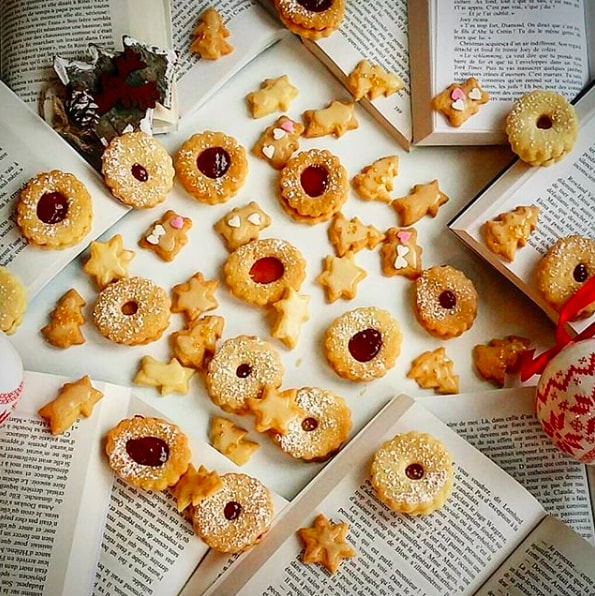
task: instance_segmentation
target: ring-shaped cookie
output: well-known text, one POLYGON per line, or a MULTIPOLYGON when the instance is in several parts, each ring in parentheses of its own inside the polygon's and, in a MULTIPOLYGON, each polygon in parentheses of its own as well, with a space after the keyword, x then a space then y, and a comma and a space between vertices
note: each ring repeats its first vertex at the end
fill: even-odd
POLYGON ((330 219, 333 215, 339 211, 347 198, 349 185, 347 172, 336 156, 326 150, 316 149, 299 152, 296 156, 289 159, 279 175, 279 199, 286 212, 294 219, 299 222, 313 224, 330 219))
POLYGON ((453 467, 450 455, 441 442, 430 434, 413 431, 396 436, 382 445, 375 453, 371 465, 371 482, 381 500, 395 511, 417 515, 426 515, 443 506, 451 492, 453 484, 453 467))
POLYGON ((449 265, 440 265, 424 270, 415 282, 415 314, 418 321, 431 335, 444 339, 455 337, 460 335, 471 327, 477 314, 478 296, 472 281, 461 271, 449 265))
POLYGON ((286 433, 272 433, 273 440, 284 452, 293 457, 307 461, 324 461, 338 451, 347 438, 351 427, 351 412, 344 399, 329 391, 315 387, 303 387, 297 390, 295 402, 303 412, 300 416, 290 421, 286 433))
POLYGON ((109 464, 116 475, 133 486, 146 490, 163 490, 175 484, 186 471, 190 462, 191 454, 188 439, 178 426, 160 418, 136 416, 121 421, 107 433, 105 447, 109 464))
POLYGON ((270 343, 254 336, 242 335, 225 340, 209 363, 205 380, 206 389, 213 402, 227 412, 241 414, 250 412, 247 399, 260 399, 266 386, 279 387, 282 382, 284 369, 280 356, 270 343))
POLYGON ((249 303, 262 306, 271 304, 281 299, 287 288, 291 288, 298 291, 304 279, 306 263, 300 251, 286 240, 268 238, 249 242, 239 247, 229 255, 224 265, 223 272, 224 279, 231 292, 237 297, 249 303))
MULTIPOLYGON (((538 263, 536 276, 538 289, 548 303, 558 312, 571 296, 591 277, 595 274, 595 239, 574 235, 559 239, 553 244, 538 263)), ((584 318, 590 316, 595 310, 595 302, 580 311, 577 318, 584 318)))
POLYGON ((236 194, 243 184, 247 175, 248 165, 245 149, 232 137, 220 132, 206 131, 195 134, 185 141, 175 155, 174 160, 174 167, 180 181, 187 192, 199 201, 209 204, 223 203, 236 194))
POLYGON ((326 330, 324 341, 325 352, 328 362, 339 376, 354 381, 367 381, 384 376, 389 369, 393 367, 400 352, 402 337, 398 323, 388 311, 375 307, 361 307, 344 313, 335 319, 326 330))
POLYGON ((171 301, 165 290, 149 280, 140 277, 123 278, 108 285, 99 293, 92 314, 94 323, 101 334, 108 339, 116 343, 128 345, 138 345, 148 343, 159 338, 169 324, 171 301))
POLYGON ((90 231, 93 213, 92 198, 84 185, 75 175, 56 170, 39 174, 30 180, 20 192, 16 206, 16 220, 22 234, 31 244, 46 249, 61 249, 75 245, 90 231))
POLYGON ((175 174, 171 157, 167 151, 156 138, 141 131, 136 131, 117 136, 112 139, 102 154, 102 173, 106 184, 114 196, 123 203, 134 208, 150 208, 164 201, 167 194, 172 188, 175 174))
POLYGON ((192 523, 196 534, 210 547, 220 552, 235 553, 243 551, 257 543, 269 529, 274 513, 274 508, 269 490, 257 479, 241 473, 230 473, 220 476, 223 487, 199 502, 194 508, 192 514, 192 523))
POLYGON ((556 162, 572 149, 578 134, 578 121, 574 107, 560 94, 553 91, 537 90, 528 93, 516 100, 506 120, 506 133, 513 152, 518 155, 521 160, 533 166, 546 166, 556 162))
POLYGON ((275 5, 280 19, 292 32, 309 39, 315 39, 329 35, 338 28, 344 16, 345 0, 275 0, 275 5))

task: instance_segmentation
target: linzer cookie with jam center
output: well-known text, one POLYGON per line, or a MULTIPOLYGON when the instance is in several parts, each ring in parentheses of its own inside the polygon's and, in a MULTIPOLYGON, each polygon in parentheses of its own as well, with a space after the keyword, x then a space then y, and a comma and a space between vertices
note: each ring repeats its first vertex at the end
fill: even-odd
POLYGON ((290 31, 304 38, 315 39, 328 36, 339 27, 344 15, 345 4, 344 0, 275 0, 275 6, 281 20, 290 31))

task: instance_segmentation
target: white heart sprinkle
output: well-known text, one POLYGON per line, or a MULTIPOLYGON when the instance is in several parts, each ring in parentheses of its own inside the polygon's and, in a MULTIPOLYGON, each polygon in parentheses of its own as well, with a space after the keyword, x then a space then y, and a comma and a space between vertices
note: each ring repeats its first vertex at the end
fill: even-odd
POLYGON ((465 103, 463 99, 458 99, 451 104, 451 105, 454 110, 460 111, 464 111, 465 107, 465 103))
POLYGON ((261 224, 262 223, 262 219, 259 213, 252 213, 247 217, 247 221, 248 221, 252 224, 257 226, 261 224))
POLYGON ((482 96, 482 94, 479 88, 475 87, 469 92, 468 97, 473 100, 481 100, 482 96))
POLYGON ((269 160, 273 157, 275 150, 274 146, 270 145, 266 145, 262 147, 262 152, 269 160))
POLYGON ((272 133, 273 139, 278 140, 282 138, 286 135, 286 132, 282 129, 278 128, 274 128, 272 133))
POLYGON ((408 266, 407 259, 406 261, 405 257, 410 251, 409 247, 404 246, 400 245, 396 247, 397 249, 397 256, 394 263, 394 268, 399 269, 404 268, 408 266))
POLYGON ((241 224, 241 220, 239 216, 235 216, 231 217, 227 222, 228 226, 234 228, 240 228, 241 224))

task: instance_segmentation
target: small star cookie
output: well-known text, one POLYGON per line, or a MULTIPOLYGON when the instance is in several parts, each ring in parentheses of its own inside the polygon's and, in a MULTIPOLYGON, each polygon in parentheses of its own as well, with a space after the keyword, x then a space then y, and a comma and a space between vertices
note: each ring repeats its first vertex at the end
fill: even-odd
POLYGON ((172 358, 168 363, 161 362, 149 355, 142 357, 138 370, 133 380, 134 384, 157 387, 160 391, 161 395, 165 395, 176 392, 184 394, 188 393, 189 387, 189 380, 196 371, 192 368, 182 366, 176 358, 172 358))
POLYGON ((393 189, 393 179, 398 175, 398 157, 393 155, 380 158, 376 160, 371 164, 363 168, 359 174, 355 175, 352 181, 352 185, 359 197, 365 200, 378 200, 390 203, 391 201, 390 193, 393 189))
POLYGON ((291 103, 299 93, 298 89, 291 84, 287 75, 283 75, 274 79, 265 79, 261 84, 259 90, 249 93, 246 98, 247 104, 252 117, 256 119, 270 114, 276 111, 287 111, 291 103))
POLYGON ((309 308, 310 296, 299 294, 295 289, 287 287, 282 298, 271 305, 275 312, 276 316, 271 332, 271 336, 276 338, 283 342, 289 349, 293 349, 297 344, 300 334, 302 324, 310 319, 309 308))
POLYGON ((56 347, 65 348, 75 345, 84 344, 85 340, 79 327, 86 321, 81 309, 86 305, 84 300, 75 289, 69 289, 65 294, 60 297, 50 315, 50 322, 41 329, 41 334, 48 343, 56 347))
POLYGON ((310 528, 298 528, 297 532, 304 545, 305 549, 302 555, 302 561, 307 564, 318 563, 322 565, 332 574, 336 572, 342 559, 352 557, 357 554, 351 547, 346 539, 348 524, 344 522, 335 524, 329 521, 323 514, 318 514, 310 528))
POLYGON ((440 190, 436 179, 431 182, 432 183, 415 185, 409 195, 396 199, 392 202, 392 206, 397 212, 400 218, 401 226, 406 227, 414 224, 424 216, 428 215, 435 217, 438 211, 439 207, 448 201, 449 197, 440 190))
POLYGON ((163 216, 152 224, 138 242, 139 246, 151 250, 164 261, 171 262, 187 242, 187 232, 192 226, 192 219, 181 216, 172 210, 167 210, 163 216))
POLYGON ((239 466, 244 465, 258 448, 258 443, 248 440, 244 438, 247 433, 245 429, 234 424, 231 420, 221 417, 212 417, 209 429, 209 439, 212 446, 239 466))
POLYGON ((348 252, 355 253, 364 248, 372 249, 385 239, 385 235, 372 225, 364 225, 357 217, 347 220, 340 212, 334 215, 328 230, 328 234, 329 240, 335 249, 337 256, 342 257, 348 252))
POLYGON ((531 206, 518 206, 513 210, 500 214, 495 218, 484 223, 481 230, 485 242, 490 251, 501 256, 510 263, 514 259, 517 249, 526 245, 529 237, 537 225, 539 210, 538 206, 531 206))
POLYGON ((481 344, 474 346, 472 354, 475 366, 480 375, 485 379, 493 382, 500 387, 504 386, 506 372, 514 370, 518 363, 519 354, 529 348, 531 342, 528 338, 512 335, 499 339, 491 339, 487 345, 481 344))
POLYGON ((128 276, 128 265, 135 255, 134 251, 124 249, 122 235, 116 234, 106 242, 92 241, 90 245, 90 256, 83 266, 83 270, 91 277, 97 289, 101 290, 114 281, 128 276))
POLYGON ((176 501, 178 512, 183 512, 189 505, 196 506, 204 499, 212 495, 223 487, 223 483, 220 477, 216 471, 209 472, 202 464, 197 471, 191 463, 186 471, 180 478, 176 484, 172 487, 171 491, 176 501))
POLYGON ((387 276, 401 275, 411 279, 416 279, 421 274, 422 266, 421 258, 422 248, 417 245, 417 231, 413 228, 389 228, 386 233, 386 238, 380 250, 381 258, 381 265, 383 274, 387 276))
POLYGON ((216 280, 205 280, 201 272, 197 272, 185 282, 176 285, 172 288, 173 296, 171 311, 175 313, 185 313, 187 320, 192 321, 196 319, 204 312, 217 308, 218 302, 214 296, 214 294, 220 283, 216 280))
POLYGON ((278 118, 273 125, 266 128, 259 139, 252 148, 251 153, 257 157, 266 161, 275 169, 282 169, 292 155, 299 147, 299 139, 304 130, 303 124, 295 121, 284 115, 278 118))
POLYGON ((221 236, 225 243, 228 251, 232 252, 240 246, 258 238, 261 231, 269 226, 271 222, 270 216, 261 209, 256 202, 253 201, 242 207, 237 207, 233 209, 214 224, 215 231, 221 236))
POLYGON ((91 381, 89 376, 84 376, 76 381, 64 384, 60 389, 57 397, 39 409, 38 414, 49 421, 51 433, 54 435, 63 433, 74 424, 75 421, 82 416, 86 417, 90 416, 96 403, 103 397, 103 393, 93 388, 91 381))
POLYGON ((332 135, 338 138, 342 136, 347 131, 358 128, 359 124, 354 114, 355 108, 355 102, 346 102, 334 100, 326 108, 317 110, 306 110, 303 114, 305 125, 304 137, 309 138, 332 135))
POLYGON ((259 432, 264 432, 272 430, 278 433, 284 434, 288 431, 290 423, 304 413, 296 403, 297 389, 291 389, 279 392, 274 386, 267 386, 264 390, 261 398, 249 398, 247 401, 249 407, 255 418, 255 429, 259 432))
POLYGON ((342 257, 337 257, 333 255, 326 255, 324 263, 324 271, 315 279, 325 290, 326 298, 328 302, 334 302, 339 298, 351 299, 354 298, 357 290, 357 284, 367 276, 367 272, 355 263, 353 253, 348 252, 342 257))
POLYGON ((481 105, 486 103, 489 99, 489 94, 483 90, 477 80, 471 77, 467 79, 464 83, 460 85, 456 83, 450 85, 443 91, 432 99, 431 105, 433 109, 442 113, 446 118, 451 126, 456 127, 460 126, 473 115, 478 112, 481 105))
POLYGON ((407 375, 407 377, 415 380, 421 388, 433 388, 438 394, 451 394, 458 393, 458 386, 459 376, 453 374, 453 361, 446 354, 445 347, 441 347, 433 351, 426 351, 414 359, 407 375))
POLYGON ((209 7, 199 17, 198 23, 193 32, 193 40, 190 46, 190 51, 199 54, 201 58, 215 60, 232 52, 234 47, 225 39, 230 35, 229 31, 223 23, 222 17, 214 7, 209 7))
POLYGON ((375 99, 381 95, 387 97, 401 90, 404 86, 404 82, 394 73, 387 72, 381 65, 371 65, 368 60, 361 60, 351 72, 348 76, 346 82, 347 87, 357 101, 365 97, 371 100, 375 99))
POLYGON ((219 316, 206 316, 190 322, 188 328, 174 333, 170 336, 170 340, 174 357, 184 366, 190 367, 200 370, 205 369, 209 361, 216 351, 216 344, 222 335, 224 324, 224 319, 219 316))

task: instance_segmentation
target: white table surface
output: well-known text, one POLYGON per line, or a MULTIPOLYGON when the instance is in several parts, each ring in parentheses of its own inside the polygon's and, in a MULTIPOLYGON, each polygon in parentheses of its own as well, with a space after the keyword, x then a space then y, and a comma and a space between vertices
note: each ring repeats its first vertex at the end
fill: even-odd
MULTIPOLYGON (((224 205, 208 206, 193 200, 177 183, 164 204, 149 210, 131 212, 101 239, 121 233, 126 248, 137 251, 128 274, 149 277, 167 289, 200 271, 209 279, 217 278, 228 253, 211 225, 233 207, 255 200, 272 217, 273 223, 260 237, 284 237, 303 251, 307 261, 307 276, 300 292, 311 296, 310 319, 303 327, 299 345, 291 351, 269 335, 269 324, 264 310, 233 298, 222 282, 216 293, 220 307, 209 313, 225 316, 224 339, 240 334, 254 334, 270 340, 281 354, 285 367, 283 388, 313 385, 332 390, 345 398, 352 410, 354 434, 396 393, 402 392, 417 396, 431 393, 405 377, 414 356, 444 345, 460 379, 460 392, 494 388, 474 372, 471 356, 473 346, 510 333, 530 337, 538 348, 552 344, 553 324, 527 298, 467 249, 447 230, 446 223, 512 159, 507 147, 417 148, 408 154, 359 107, 356 112, 360 127, 339 138, 302 139, 300 148, 325 147, 338 156, 351 177, 380 156, 399 155, 399 171, 392 196, 406 196, 413 185, 437 179, 450 201, 441 207, 436 218, 426 217, 416 224, 424 268, 445 262, 463 270, 474 282, 480 297, 478 316, 472 328, 460 337, 442 342, 426 333, 414 318, 412 284, 407 278, 381 276, 379 250, 358 252, 355 261, 369 273, 359 285, 355 299, 326 304, 322 288, 314 280, 320 272, 324 256, 333 252, 327 237, 327 222, 312 226, 292 222, 279 205, 275 192, 276 172, 266 162, 250 155, 248 180, 236 196, 224 205), (384 378, 363 384, 341 380, 328 366, 321 347, 324 330, 336 316, 357 306, 374 305, 388 309, 399 321, 403 335, 402 351, 394 367, 384 378), (168 207, 193 220, 189 241, 171 264, 136 246, 142 234, 168 207)), ((174 313, 169 329, 159 340, 145 346, 130 347, 113 344, 96 332, 90 316, 96 292, 82 267, 87 251, 58 275, 29 305, 24 322, 10 339, 23 358, 25 368, 77 378, 87 373, 94 379, 130 385, 141 357, 148 353, 162 360, 170 360, 168 334, 183 327, 182 315, 174 313), (45 344, 39 330, 46 324, 57 299, 72 286, 87 300, 87 322, 82 329, 86 342, 63 351, 45 344)), ((319 109, 335 98, 349 99, 347 93, 295 39, 287 39, 273 47, 246 67, 195 115, 182 121, 179 131, 160 138, 172 154, 189 135, 206 129, 219 130, 237 138, 248 150, 278 114, 255 120, 249 116, 244 97, 265 79, 287 74, 300 91, 286 114, 298 120, 305 109, 319 109)), ((320 469, 321 465, 295 461, 278 450, 266 436, 255 433, 251 416, 231 418, 251 431, 247 437, 262 444, 244 469, 287 498, 292 498, 320 469)), ((180 425, 206 439, 210 415, 225 415, 209 400, 199 373, 191 379, 189 394, 160 396, 154 388, 135 386, 134 392, 180 425)), ((399 224, 395 211, 386 203, 362 201, 352 192, 342 211, 349 218, 357 215, 363 222, 384 229, 399 224)), ((200 453, 194 453, 193 464, 200 465, 200 453)))

